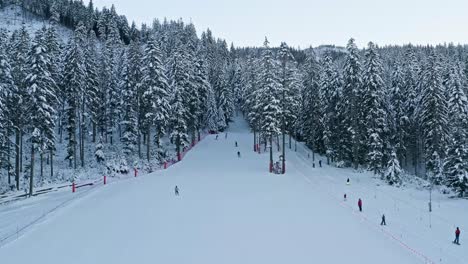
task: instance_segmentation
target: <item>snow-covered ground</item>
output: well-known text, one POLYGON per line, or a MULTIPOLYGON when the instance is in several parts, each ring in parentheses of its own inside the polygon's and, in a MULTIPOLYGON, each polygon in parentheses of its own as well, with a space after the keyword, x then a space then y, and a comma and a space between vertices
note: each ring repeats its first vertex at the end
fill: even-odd
MULTIPOLYGON (((252 151, 252 136, 244 122, 238 118, 231 128, 226 139, 222 134, 217 141, 214 136, 209 136, 187 154, 184 160, 167 170, 123 181, 117 181, 86 193, 55 196, 60 204, 74 195, 80 196, 45 218, 14 240, 0 248, 2 263, 172 263, 349 263, 446 263, 455 264, 468 262, 468 250, 464 243, 464 232, 467 228, 468 204, 467 200, 452 200, 435 193, 431 222, 427 210, 428 191, 408 187, 400 189, 382 185, 368 173, 355 173, 351 170, 329 167, 313 168, 307 150, 300 144, 297 152, 287 151, 287 175, 274 175, 267 173, 269 153, 257 154, 252 151), (461 226, 461 247, 451 244, 455 226, 461 226), (387 227, 379 226, 381 213, 387 216, 387 227), (357 198, 363 198, 363 213, 357 211, 357 198), (181 196, 174 196, 174 185, 179 185, 181 196), (346 178, 351 178, 351 185, 345 185, 346 178), (342 200, 345 192, 349 196, 347 201, 342 200), (242 158, 237 158, 237 151, 241 152, 242 158), (239 144, 238 148, 233 147, 236 140, 239 144)), ((1 225, 14 225, 15 220, 32 215, 27 201, 0 207, 1 225), (13 216, 7 213, 12 210, 17 210, 13 216)), ((51 207, 53 198, 45 196, 40 200, 33 198, 34 212, 51 207)))
MULTIPOLYGON (((0 10, 0 27, 5 29, 11 33, 15 30, 19 30, 23 26, 25 26, 28 32, 32 35, 34 35, 36 31, 40 29, 44 26, 48 26, 49 22, 43 19, 36 16, 16 5, 8 5, 0 10)), ((72 30, 62 26, 57 26, 57 30, 58 34, 63 42, 66 43, 72 34, 72 30)))

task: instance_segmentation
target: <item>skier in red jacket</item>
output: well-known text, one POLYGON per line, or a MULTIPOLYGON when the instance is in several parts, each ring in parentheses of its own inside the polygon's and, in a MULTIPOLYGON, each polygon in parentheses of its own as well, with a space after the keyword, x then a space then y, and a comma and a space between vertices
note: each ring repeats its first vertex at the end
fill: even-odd
POLYGON ((358 206, 361 213, 362 211, 362 201, 359 197, 358 204, 358 206))
POLYGON ((460 230, 458 226, 455 232, 455 236, 456 236, 454 241, 452 242, 459 245, 459 242, 460 230))

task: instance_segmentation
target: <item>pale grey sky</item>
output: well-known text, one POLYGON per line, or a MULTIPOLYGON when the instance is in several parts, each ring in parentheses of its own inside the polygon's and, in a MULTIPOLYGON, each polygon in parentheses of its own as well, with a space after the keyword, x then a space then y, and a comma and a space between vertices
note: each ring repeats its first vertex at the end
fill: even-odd
POLYGON ((317 46, 323 44, 332 44, 344 46, 350 37, 354 37, 360 47, 373 40, 378 45, 411 43, 418 44, 435 44, 449 42, 468 44, 468 0, 321 0, 233 0, 229 1, 213 0, 93 0, 97 7, 115 5, 119 14, 125 14, 130 21, 135 20, 138 24, 145 22, 150 25, 154 18, 182 19, 187 22, 193 21, 199 33, 207 28, 211 29, 215 36, 223 38, 237 46, 261 46, 266 35, 273 46, 278 46, 281 41, 285 41, 291 46, 299 47, 317 46))

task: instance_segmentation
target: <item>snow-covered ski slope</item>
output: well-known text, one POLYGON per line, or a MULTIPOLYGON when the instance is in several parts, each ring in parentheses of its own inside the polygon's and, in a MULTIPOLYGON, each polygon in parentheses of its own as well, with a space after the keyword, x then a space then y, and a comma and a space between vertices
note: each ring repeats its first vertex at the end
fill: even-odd
MULTIPOLYGON (((374 185, 367 173, 355 174, 348 170, 329 167, 314 168, 301 145, 298 152, 288 152, 287 175, 273 175, 268 173, 268 153, 258 154, 252 151, 252 137, 245 123, 239 119, 232 125, 227 138, 222 134, 208 137, 187 154, 184 160, 167 170, 137 178, 113 183, 93 191, 50 216, 16 240, 0 248, 1 263, 71 263, 194 263, 198 264, 223 263, 346 263, 350 264, 423 263, 467 263, 468 251, 464 245, 462 226, 461 247, 451 244, 453 230, 441 220, 433 222, 432 229, 424 228, 425 216, 412 207, 409 194, 397 193, 398 203, 384 192, 389 190, 374 185), (388 226, 382 228, 379 224, 382 211, 386 213, 388 226), (357 211, 357 200, 363 198, 363 213, 357 211), (180 187, 180 196, 174 196, 175 184, 180 187), (346 177, 351 178, 351 186, 344 185, 346 177), (343 201, 343 192, 348 193, 348 201, 343 201), (241 158, 237 158, 237 151, 241 151, 241 158), (236 141, 240 144, 238 148, 234 147, 236 141)), ((416 196, 415 201, 425 203, 416 196)))

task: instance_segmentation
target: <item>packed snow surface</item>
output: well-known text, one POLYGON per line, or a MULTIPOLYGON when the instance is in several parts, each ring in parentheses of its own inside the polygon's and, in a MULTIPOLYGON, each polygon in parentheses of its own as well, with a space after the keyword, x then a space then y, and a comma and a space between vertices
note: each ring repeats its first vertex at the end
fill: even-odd
MULTIPOLYGON (((355 173, 350 170, 328 167, 323 159, 323 168, 313 168, 311 158, 303 146, 287 151, 287 174, 279 175, 267 173, 269 153, 253 153, 253 138, 244 122, 239 117, 226 135, 221 133, 216 141, 215 135, 208 136, 186 155, 183 161, 166 170, 140 177, 116 182, 94 189, 48 216, 22 235, 0 248, 1 263, 46 263, 50 264, 119 263, 244 263, 345 263, 349 264, 460 263, 468 263, 468 251, 464 244, 464 231, 467 227, 467 200, 450 200, 440 195, 434 195, 434 211, 430 221, 427 209, 427 192, 375 185, 380 182, 367 173, 355 173), (452 245, 455 224, 462 229, 461 246, 452 245), (357 210, 357 198, 363 199, 363 213, 357 210), (386 214, 387 226, 380 226, 380 216, 386 214), (173 195, 176 184, 180 190, 180 196, 173 195), (347 177, 351 182, 350 186, 345 184, 347 177), (237 158, 237 151, 241 151, 241 158, 237 158), (347 200, 342 199, 347 192, 347 200), (443 211, 445 216, 438 216, 443 211)), ((16 211, 15 218, 31 214, 27 207, 16 211)), ((5 210, 14 210, 10 207, 0 207, 0 216, 9 218, 5 210)), ((281 154, 275 151, 275 159, 281 154)))

